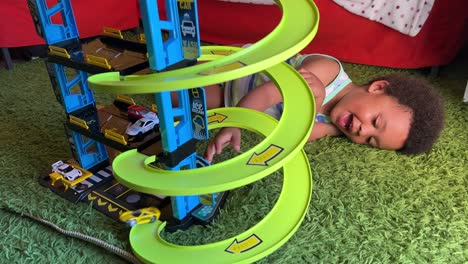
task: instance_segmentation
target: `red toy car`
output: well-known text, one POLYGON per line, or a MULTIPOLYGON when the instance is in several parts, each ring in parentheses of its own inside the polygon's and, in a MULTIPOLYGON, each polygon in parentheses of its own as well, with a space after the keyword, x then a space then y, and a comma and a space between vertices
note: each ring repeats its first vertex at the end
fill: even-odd
POLYGON ((157 117, 157 114, 154 112, 142 106, 138 105, 132 105, 127 108, 127 110, 128 120, 133 123, 140 119, 144 117, 153 118, 157 117))

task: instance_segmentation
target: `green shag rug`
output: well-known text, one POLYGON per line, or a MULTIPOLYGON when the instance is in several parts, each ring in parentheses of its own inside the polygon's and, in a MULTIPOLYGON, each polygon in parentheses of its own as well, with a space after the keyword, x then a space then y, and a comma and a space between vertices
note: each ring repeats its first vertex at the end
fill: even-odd
MULTIPOLYGON (((445 100, 447 122, 441 138, 429 154, 410 157, 353 144, 343 138, 327 138, 304 145, 313 173, 313 194, 308 213, 298 230, 286 244, 257 263, 468 263, 468 228, 466 222, 468 218, 468 105, 461 102, 467 81, 466 62, 462 61, 442 68, 438 78, 429 78, 438 87, 445 100)), ((40 185, 37 179, 55 160, 71 158, 63 127, 65 113, 53 94, 43 58, 17 64, 11 72, 0 68, 0 102, 3 107, 0 116, 0 263, 127 263, 124 259, 95 245, 62 234, 36 220, 26 217, 25 213, 49 221, 66 230, 75 231, 97 238, 130 252, 128 240, 128 229, 123 225, 105 216, 86 203, 72 204, 40 185)), ((229 238, 251 227, 265 216, 274 205, 282 186, 281 170, 265 179, 232 191, 219 217, 209 227, 194 226, 187 230, 163 234, 171 242, 186 245, 202 244, 229 238)), ((350 64, 345 64, 345 68, 355 82, 361 83, 374 76, 401 70, 350 64)), ((243 147, 254 144, 260 137, 246 132, 243 147)), ((96 95, 99 104, 110 103, 115 95, 96 95)), ((150 102, 152 96, 136 96, 137 102, 150 102)), ((228 151, 221 159, 233 154, 228 151)), ((406 71, 415 74, 423 74, 418 71, 406 71)))

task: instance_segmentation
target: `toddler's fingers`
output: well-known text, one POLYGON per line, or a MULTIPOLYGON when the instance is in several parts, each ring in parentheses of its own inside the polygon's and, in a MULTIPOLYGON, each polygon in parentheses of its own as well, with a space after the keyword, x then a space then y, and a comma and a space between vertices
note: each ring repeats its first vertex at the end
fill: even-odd
POLYGON ((211 143, 207 146, 207 147, 205 151, 205 153, 204 158, 211 163, 212 161, 216 150, 215 149, 215 145, 211 143))
POLYGON ((229 142, 222 140, 217 140, 214 145, 216 154, 221 154, 221 153, 225 146, 229 145, 229 142))
POLYGON ((231 140, 231 142, 233 149, 237 152, 241 151, 240 150, 240 137, 233 137, 231 140))
POLYGON ((306 79, 309 78, 314 77, 312 76, 313 74, 311 72, 305 69, 299 69, 298 71, 301 75, 302 77, 306 79))

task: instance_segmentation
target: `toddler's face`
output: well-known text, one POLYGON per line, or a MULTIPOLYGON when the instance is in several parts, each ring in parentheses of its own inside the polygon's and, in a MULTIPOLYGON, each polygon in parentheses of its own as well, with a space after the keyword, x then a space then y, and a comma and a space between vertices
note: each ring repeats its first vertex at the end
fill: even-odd
POLYGON ((411 122, 412 114, 408 109, 399 104, 395 98, 381 92, 371 92, 367 91, 346 96, 336 104, 334 108, 331 110, 330 117, 333 124, 355 143, 367 144, 375 148, 396 150, 402 148, 408 136, 411 122))

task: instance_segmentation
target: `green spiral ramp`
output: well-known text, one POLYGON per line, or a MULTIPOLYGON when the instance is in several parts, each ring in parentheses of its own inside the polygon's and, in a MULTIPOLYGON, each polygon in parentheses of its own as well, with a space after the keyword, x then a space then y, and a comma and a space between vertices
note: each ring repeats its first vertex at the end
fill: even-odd
POLYGON ((135 254, 143 261, 149 263, 189 263, 195 260, 211 263, 245 263, 257 260, 273 252, 292 236, 302 221, 309 204, 312 187, 312 180, 308 160, 302 149, 311 131, 315 107, 314 99, 307 84, 299 74, 290 66, 281 62, 294 55, 307 45, 316 34, 318 23, 318 10, 311 1, 303 0, 296 1, 278 0, 283 12, 283 17, 276 29, 265 38, 246 49, 240 49, 232 47, 203 47, 201 60, 213 61, 183 69, 140 76, 131 76, 121 77, 117 72, 100 74, 89 77, 90 87, 98 92, 126 93, 130 94, 159 92, 197 87, 226 81, 264 70, 278 86, 283 96, 284 106, 283 116, 279 122, 263 114, 248 109, 232 108, 217 109, 209 111, 209 115, 216 121, 210 124, 210 128, 229 126, 235 126, 251 130, 266 136, 264 140, 252 149, 228 161, 195 170, 175 171, 156 170, 148 165, 155 157, 149 157, 134 150, 124 152, 113 161, 114 175, 121 183, 141 192, 168 195, 185 195, 210 193, 233 189, 258 180, 283 167, 284 171, 284 182, 282 191, 277 203, 267 216, 252 228, 235 237, 211 244, 196 246, 180 246, 166 242, 159 235, 165 224, 158 221, 152 224, 138 225, 131 230, 130 241, 135 254))

